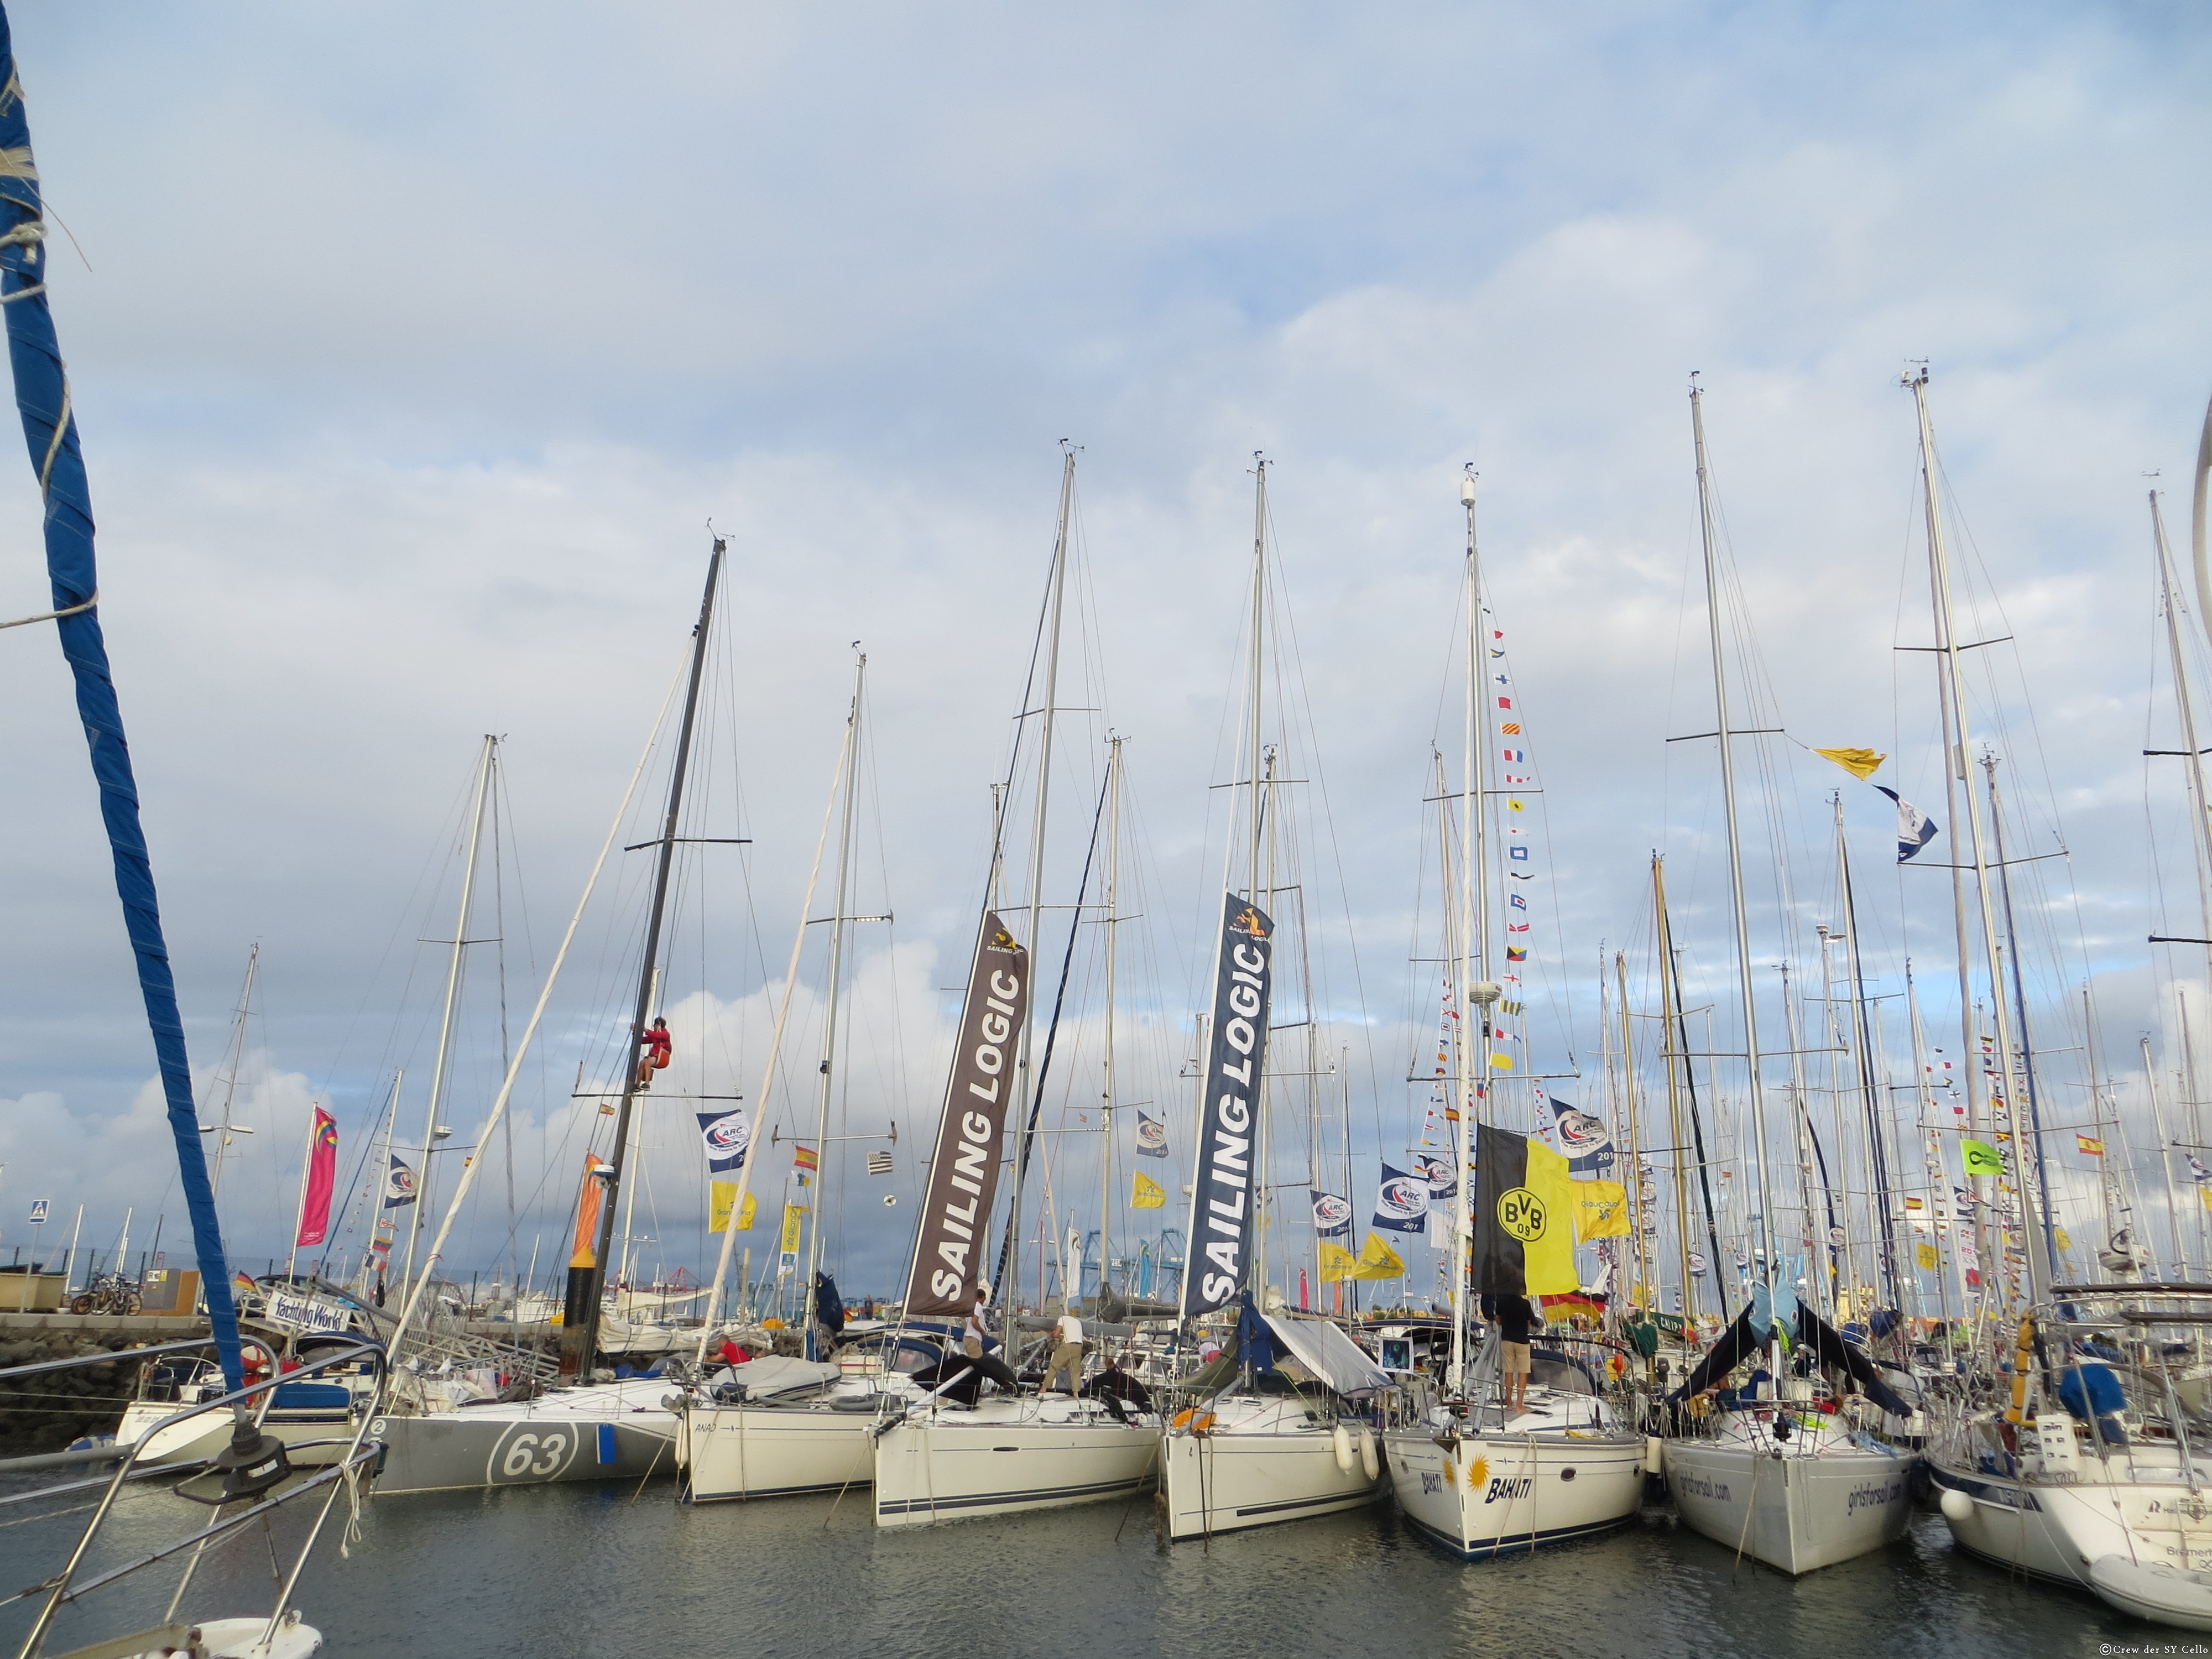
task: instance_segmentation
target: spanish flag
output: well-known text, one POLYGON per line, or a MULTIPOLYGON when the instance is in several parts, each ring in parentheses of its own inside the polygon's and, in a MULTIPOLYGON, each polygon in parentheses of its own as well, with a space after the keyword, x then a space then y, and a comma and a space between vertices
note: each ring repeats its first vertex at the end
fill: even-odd
POLYGON ((1475 1289, 1483 1293, 1539 1297, 1565 1295, 1580 1289, 1574 1258, 1576 1199, 1566 1158, 1528 1138, 1478 1125, 1474 1257, 1475 1289))

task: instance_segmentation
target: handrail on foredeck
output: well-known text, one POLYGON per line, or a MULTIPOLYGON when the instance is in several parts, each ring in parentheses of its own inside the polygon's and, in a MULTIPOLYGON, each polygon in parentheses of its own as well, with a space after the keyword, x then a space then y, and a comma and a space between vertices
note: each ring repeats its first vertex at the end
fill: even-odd
POLYGON ((221 1522, 178 1545, 135 1561, 121 1571, 106 1574, 78 1592, 70 1584, 143 1449, 170 1427, 203 1414, 229 1409, 235 1416, 251 1410, 263 1395, 325 1370, 373 1356, 376 1363, 376 1386, 352 1436, 345 1459, 280 1497, 272 1497, 233 1521, 240 1521, 264 1512, 327 1483, 331 1489, 284 1582, 261 1639, 268 1642, 282 1620, 307 1559, 336 1498, 337 1480, 368 1462, 362 1442, 389 1375, 388 1357, 380 1343, 362 1340, 218 1398, 185 1407, 160 1420, 123 1450, 118 1466, 68 1560, 57 1574, 22 1592, 24 1595, 43 1589, 51 1592, 19 1651, 19 1659, 36 1659, 63 1604, 190 1545, 202 1545, 235 1530, 231 1522, 221 1522))

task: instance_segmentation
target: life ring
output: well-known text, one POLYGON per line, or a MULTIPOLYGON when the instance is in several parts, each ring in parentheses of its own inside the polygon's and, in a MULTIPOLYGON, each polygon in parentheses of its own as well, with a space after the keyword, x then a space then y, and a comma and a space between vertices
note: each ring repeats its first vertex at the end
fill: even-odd
POLYGON ((242 1344, 240 1351, 241 1372, 246 1384, 250 1385, 267 1380, 275 1371, 275 1358, 267 1348, 257 1341, 248 1340, 242 1344))

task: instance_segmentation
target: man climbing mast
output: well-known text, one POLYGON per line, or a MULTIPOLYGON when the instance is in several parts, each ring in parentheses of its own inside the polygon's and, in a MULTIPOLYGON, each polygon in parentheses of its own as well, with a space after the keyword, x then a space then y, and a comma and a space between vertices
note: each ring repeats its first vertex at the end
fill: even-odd
POLYGON ((664 1018, 656 1018, 650 1028, 638 1030, 636 1042, 645 1051, 640 1055, 635 1087, 640 1091, 649 1090, 654 1072, 668 1067, 672 1052, 672 1041, 664 1018))

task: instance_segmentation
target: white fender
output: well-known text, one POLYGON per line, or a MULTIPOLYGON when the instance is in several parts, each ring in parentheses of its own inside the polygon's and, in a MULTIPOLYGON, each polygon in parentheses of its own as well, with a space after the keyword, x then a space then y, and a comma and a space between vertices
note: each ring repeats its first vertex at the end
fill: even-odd
POLYGON ((1363 1424, 1359 1431, 1358 1452, 1360 1464, 1365 1477, 1371 1481, 1377 1478, 1380 1469, 1379 1455, 1376 1439, 1371 1430, 1363 1424))
POLYGON ((1335 1463, 1341 1474, 1350 1474, 1354 1468, 1356 1455, 1353 1441, 1350 1430, 1346 1425, 1339 1423, 1334 1429, 1333 1436, 1333 1447, 1335 1463))
POLYGON ((1954 1488, 1947 1488, 1942 1492, 1939 1503, 1940 1510, 1947 1521, 1954 1524, 1963 1523, 1973 1515, 1975 1509, 1974 1500, 1966 1492, 1954 1488))
POLYGON ((1646 1436, 1642 1469, 1648 1475, 1658 1476, 1664 1474, 1663 1452, 1664 1442, 1659 1436, 1646 1436))

